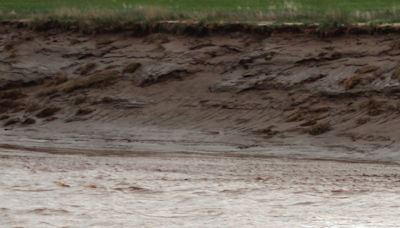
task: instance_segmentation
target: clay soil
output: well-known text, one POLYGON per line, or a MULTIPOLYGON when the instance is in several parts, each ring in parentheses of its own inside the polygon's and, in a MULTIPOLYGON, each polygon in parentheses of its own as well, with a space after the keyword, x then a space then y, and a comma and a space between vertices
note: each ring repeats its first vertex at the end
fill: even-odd
POLYGON ((286 33, 251 34, 238 31, 204 36, 176 35, 159 33, 137 36, 135 31, 86 35, 80 33, 52 30, 40 32, 3 25, 1 29, 0 52, 0 122, 2 129, 3 144, 10 140, 17 140, 22 134, 28 138, 39 137, 55 141, 63 139, 69 142, 61 147, 74 147, 93 138, 108 141, 118 136, 127 144, 142 140, 155 143, 159 140, 172 144, 210 144, 241 150, 275 144, 324 146, 353 152, 349 159, 377 160, 376 154, 369 153, 385 148, 385 152, 379 153, 383 160, 391 160, 398 146, 400 103, 397 98, 400 87, 400 36, 396 34, 374 35, 344 35, 337 37, 322 38, 317 35, 290 32, 286 33))

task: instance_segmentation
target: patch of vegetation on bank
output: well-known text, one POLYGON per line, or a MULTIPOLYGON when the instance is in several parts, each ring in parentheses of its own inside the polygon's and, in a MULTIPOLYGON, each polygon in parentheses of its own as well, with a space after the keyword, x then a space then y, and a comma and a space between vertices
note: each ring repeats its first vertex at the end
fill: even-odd
POLYGON ((261 22, 266 21, 278 23, 318 23, 325 27, 358 23, 391 23, 400 22, 400 5, 397 0, 355 0, 351 1, 343 0, 258 0, 201 0, 156 0, 152 1, 140 0, 93 0, 89 1, 67 0, 14 0, 0 2, 0 16, 3 20, 24 19, 41 21, 46 20, 53 20, 69 22, 75 21, 107 24, 107 23, 148 22, 175 20, 183 21, 188 20, 202 22, 261 22))

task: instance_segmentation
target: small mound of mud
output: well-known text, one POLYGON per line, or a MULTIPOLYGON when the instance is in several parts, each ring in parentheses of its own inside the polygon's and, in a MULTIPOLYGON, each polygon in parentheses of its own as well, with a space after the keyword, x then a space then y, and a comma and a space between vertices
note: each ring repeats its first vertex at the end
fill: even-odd
POLYGON ((363 67, 356 70, 354 75, 350 77, 345 79, 341 82, 344 86, 346 90, 350 90, 355 88, 355 87, 360 85, 363 86, 368 85, 377 79, 376 75, 373 73, 379 70, 379 67, 375 66, 368 65, 368 66, 363 67))
POLYGON ((28 125, 32 125, 36 123, 36 120, 32 118, 25 118, 27 119, 23 120, 21 124, 27 126, 28 125))
POLYGON ((58 93, 69 93, 73 92, 77 90, 94 88, 101 86, 109 86, 113 84, 116 80, 121 78, 118 72, 103 72, 105 73, 95 74, 81 78, 79 78, 63 81, 54 85, 51 85, 44 89, 40 91, 37 95, 39 97, 49 96, 58 93))
POLYGON ((0 100, 3 99, 8 99, 15 100, 20 99, 26 97, 26 94, 25 94, 18 90, 12 90, 14 91, 9 91, 1 92, 0 95, 0 100))
POLYGON ((75 79, 76 80, 70 80, 62 84, 58 87, 58 90, 67 93, 75 91, 75 90, 84 89, 90 88, 101 85, 106 86, 111 85, 116 80, 120 78, 118 72, 108 72, 110 73, 105 73, 92 75, 87 77, 75 79))
POLYGON ((90 108, 80 108, 76 113, 75 115, 77 116, 81 116, 88 115, 96 111, 94 110, 96 109, 90 108))
POLYGON ((22 106, 24 106, 25 105, 21 102, 13 100, 7 99, 5 100, 0 100, 0 115, 1 113, 10 112, 14 112, 20 110, 22 106))
POLYGON ((54 115, 62 109, 58 107, 48 107, 42 110, 38 113, 37 112, 36 117, 41 118, 46 118, 50 117, 54 115))
POLYGON ((278 132, 280 131, 274 130, 275 126, 271 126, 267 128, 254 131, 255 134, 258 134, 264 137, 265 138, 270 138, 275 136, 280 133, 278 132))
POLYGON ((5 120, 10 118, 10 116, 8 115, 1 115, 0 117, 0 121, 5 120))
POLYGON ((136 72, 142 65, 143 64, 135 62, 133 63, 128 64, 123 70, 123 73, 131 73, 131 74, 136 72))
POLYGON ((330 123, 326 122, 324 123, 322 123, 316 124, 308 129, 307 131, 309 134, 314 136, 321 135, 332 130, 332 127, 330 123))
POLYGON ((20 118, 12 118, 8 120, 7 120, 4 125, 4 127, 15 125, 21 122, 20 118))
POLYGON ((75 73, 76 73, 83 76, 86 75, 87 75, 93 71, 97 66, 97 65, 98 64, 90 62, 92 63, 88 63, 78 68, 75 73))
POLYGON ((372 98, 365 102, 361 105, 361 108, 363 108, 367 109, 367 112, 369 116, 378 116, 385 112, 385 107, 384 107, 386 102, 384 101, 380 101, 376 99, 372 98))
POLYGON ((140 72, 134 75, 134 81, 137 86, 144 87, 149 86, 154 84, 171 80, 182 80, 189 76, 194 74, 197 71, 190 67, 183 67, 176 64, 161 64, 163 65, 148 66, 140 72))

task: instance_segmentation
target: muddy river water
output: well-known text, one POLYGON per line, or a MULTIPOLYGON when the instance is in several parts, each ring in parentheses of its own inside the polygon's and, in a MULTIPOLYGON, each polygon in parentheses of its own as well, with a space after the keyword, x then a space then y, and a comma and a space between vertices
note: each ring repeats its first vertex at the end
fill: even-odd
POLYGON ((399 216, 400 206, 400 167, 390 164, 352 163, 332 161, 304 160, 234 156, 207 155, 201 154, 157 153, 110 156, 60 155, 20 150, 2 149, 0 153, 0 227, 253 227, 397 227, 400 222, 399 216))

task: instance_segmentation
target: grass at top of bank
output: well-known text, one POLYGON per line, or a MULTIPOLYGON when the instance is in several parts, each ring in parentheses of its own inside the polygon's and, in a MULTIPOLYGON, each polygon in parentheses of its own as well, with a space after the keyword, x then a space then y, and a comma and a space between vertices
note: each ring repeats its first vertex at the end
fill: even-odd
POLYGON ((4 19, 17 19, 48 18, 83 20, 105 20, 146 22, 168 20, 191 20, 211 22, 258 22, 262 21, 285 22, 316 23, 356 23, 360 22, 375 23, 391 23, 400 22, 400 2, 396 0, 279 0, 151 0, 31 0, 2 0, 0 4, 0 16, 4 19))

